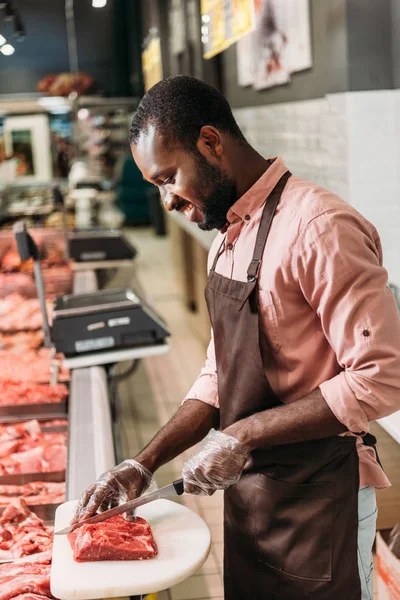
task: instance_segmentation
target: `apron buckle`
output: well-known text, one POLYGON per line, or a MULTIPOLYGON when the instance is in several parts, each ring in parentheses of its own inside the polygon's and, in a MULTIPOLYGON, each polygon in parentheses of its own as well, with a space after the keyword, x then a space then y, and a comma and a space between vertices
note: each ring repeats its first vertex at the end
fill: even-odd
POLYGON ((253 258, 249 266, 247 273, 247 278, 248 282, 254 282, 258 277, 259 270, 261 265, 261 260, 259 259, 255 259, 253 258))

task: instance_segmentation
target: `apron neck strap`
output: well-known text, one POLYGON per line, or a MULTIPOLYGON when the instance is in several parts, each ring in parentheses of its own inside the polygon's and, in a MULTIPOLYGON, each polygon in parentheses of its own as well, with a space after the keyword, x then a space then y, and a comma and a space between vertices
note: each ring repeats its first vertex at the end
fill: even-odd
POLYGON ((225 248, 225 244, 226 234, 214 258, 213 265, 212 263, 211 271, 215 271, 217 263, 220 257, 223 253, 225 248))
POLYGON ((258 277, 262 258, 266 242, 270 229, 274 215, 282 193, 291 174, 288 170, 280 179, 271 193, 267 198, 261 219, 257 235, 253 256, 247 272, 247 278, 249 282, 255 281, 258 277))

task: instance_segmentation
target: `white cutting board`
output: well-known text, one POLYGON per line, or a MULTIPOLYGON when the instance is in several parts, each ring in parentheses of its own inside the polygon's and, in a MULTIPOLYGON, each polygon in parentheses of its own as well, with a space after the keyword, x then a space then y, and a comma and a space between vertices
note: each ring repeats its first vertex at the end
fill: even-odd
MULTIPOLYGON (((181 504, 166 500, 158 500, 139 508, 136 514, 147 520, 151 527, 158 549, 158 555, 153 559, 138 561, 109 561, 78 563, 74 561, 71 548, 66 535, 54 536, 53 557, 51 571, 51 591, 54 596, 63 600, 89 600, 107 597, 115 597, 139 595, 165 590, 179 583, 192 575, 207 559, 210 548, 210 533, 207 525, 201 517, 181 504)), ((73 501, 62 504, 57 510, 55 518, 55 532, 69 525, 77 503, 73 501)))

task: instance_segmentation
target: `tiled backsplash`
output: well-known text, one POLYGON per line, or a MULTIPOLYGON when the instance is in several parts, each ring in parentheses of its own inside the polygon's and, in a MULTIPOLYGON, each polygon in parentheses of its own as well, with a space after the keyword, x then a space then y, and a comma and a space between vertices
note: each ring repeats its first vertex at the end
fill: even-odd
POLYGON ((333 191, 350 203, 376 226, 381 236, 384 252, 384 262, 391 282, 400 287, 400 90, 379 91, 333 94, 321 99, 299 102, 276 104, 234 110, 236 119, 250 143, 264 156, 282 156, 290 169, 298 176, 322 185, 333 191))

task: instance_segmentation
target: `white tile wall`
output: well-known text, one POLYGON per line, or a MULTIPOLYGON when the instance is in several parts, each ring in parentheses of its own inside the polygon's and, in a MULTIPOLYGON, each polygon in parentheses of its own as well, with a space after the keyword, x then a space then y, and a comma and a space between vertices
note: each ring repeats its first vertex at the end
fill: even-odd
POLYGON ((327 187, 352 204, 376 226, 381 236, 384 252, 384 262, 389 274, 390 281, 400 288, 400 90, 376 91, 335 94, 316 100, 262 106, 235 110, 235 117, 250 143, 265 156, 282 156, 290 169, 298 176, 327 187))

